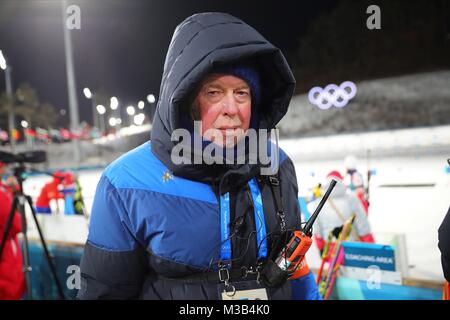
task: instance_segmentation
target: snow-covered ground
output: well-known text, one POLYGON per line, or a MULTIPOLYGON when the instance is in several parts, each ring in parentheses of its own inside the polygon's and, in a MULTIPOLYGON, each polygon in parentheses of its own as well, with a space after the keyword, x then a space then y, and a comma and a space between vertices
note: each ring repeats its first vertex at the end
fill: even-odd
MULTIPOLYGON (((339 135, 327 137, 281 140, 280 145, 294 161, 298 178, 300 195, 308 195, 310 188, 324 179, 327 173, 332 170, 344 171, 344 156, 350 154, 357 155, 360 159, 358 169, 365 174, 369 168, 374 171, 370 184, 370 208, 369 217, 376 239, 383 240, 394 234, 405 235, 410 277, 431 280, 443 280, 440 261, 440 255, 437 245, 437 230, 450 204, 450 175, 447 170, 446 158, 450 158, 450 126, 408 130, 384 131, 376 133, 339 135)), ((88 222, 84 217, 74 216, 55 215, 39 217, 47 239, 80 243, 84 243, 87 237, 88 222)), ((79 172, 79 178, 83 188, 83 193, 88 210, 90 211, 96 186, 102 170, 92 170, 79 172)), ((24 190, 34 198, 38 196, 39 190, 50 177, 37 176, 28 178, 24 185, 24 190)), ((319 266, 320 259, 317 251, 313 247, 308 254, 309 263, 314 269, 319 266)), ((30 223, 30 234, 36 236, 34 225, 30 223)))

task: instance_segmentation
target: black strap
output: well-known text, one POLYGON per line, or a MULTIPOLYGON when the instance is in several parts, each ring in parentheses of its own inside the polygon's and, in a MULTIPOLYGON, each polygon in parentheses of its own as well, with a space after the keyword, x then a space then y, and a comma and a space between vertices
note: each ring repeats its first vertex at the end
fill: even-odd
POLYGON ((284 233, 286 230, 285 214, 282 199, 280 181, 279 177, 275 176, 268 176, 269 183, 272 193, 274 200, 275 209, 277 213, 277 215, 280 221, 281 232, 284 233))
MULTIPOLYGON (((269 185, 273 196, 275 208, 280 223, 280 227, 281 235, 285 236, 283 240, 281 237, 276 237, 273 244, 272 248, 278 248, 287 244, 287 239, 285 215, 282 199, 281 186, 281 181, 278 174, 273 176, 268 176, 269 185)), ((269 260, 275 259, 275 255, 278 254, 278 250, 272 250, 270 255, 269 260)))
MULTIPOLYGON (((186 283, 219 283, 223 282, 220 275, 218 271, 211 272, 195 273, 181 277, 176 277, 172 278, 163 276, 161 275, 157 275, 157 279, 162 280, 174 281, 186 283)), ((245 267, 240 269, 235 269, 229 270, 229 281, 232 282, 246 280, 256 280, 257 276, 256 274, 247 274, 245 267)))

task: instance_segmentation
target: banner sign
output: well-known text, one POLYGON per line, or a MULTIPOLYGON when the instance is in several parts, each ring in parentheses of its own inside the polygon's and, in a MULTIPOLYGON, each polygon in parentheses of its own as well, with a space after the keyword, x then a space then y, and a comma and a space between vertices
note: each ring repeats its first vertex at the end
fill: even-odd
POLYGON ((344 266, 349 267, 364 268, 377 267, 381 270, 390 271, 396 271, 395 262, 395 252, 393 246, 359 242, 343 242, 344 254, 344 266))

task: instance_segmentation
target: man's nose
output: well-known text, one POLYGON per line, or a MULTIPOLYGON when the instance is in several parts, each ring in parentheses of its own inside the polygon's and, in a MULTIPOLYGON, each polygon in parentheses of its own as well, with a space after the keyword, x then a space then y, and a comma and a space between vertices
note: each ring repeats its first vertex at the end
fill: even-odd
POLYGON ((223 114, 224 114, 231 116, 236 115, 238 112, 238 106, 233 94, 227 94, 224 98, 222 102, 222 108, 223 114))

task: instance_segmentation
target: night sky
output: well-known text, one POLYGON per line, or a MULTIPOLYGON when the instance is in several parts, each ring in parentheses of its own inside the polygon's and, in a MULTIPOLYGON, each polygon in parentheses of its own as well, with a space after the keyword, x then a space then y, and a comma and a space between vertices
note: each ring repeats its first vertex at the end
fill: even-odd
MULTIPOLYGON (((67 5, 76 4, 81 8, 81 30, 72 30, 72 37, 80 119, 91 122, 92 113, 91 102, 84 97, 82 90, 85 86, 95 90, 100 89, 109 95, 117 96, 122 106, 131 104, 135 105, 151 93, 158 95, 164 60, 173 31, 178 24, 191 14, 210 11, 218 11, 230 13, 250 24, 271 42, 283 50, 288 58, 290 53, 297 48, 299 37, 304 34, 312 20, 322 11, 329 10, 335 5, 336 0, 308 1, 185 1, 163 0, 140 1, 136 0, 113 0, 77 1, 69 0, 67 5)), ((15 88, 21 83, 29 83, 36 89, 41 102, 48 102, 60 109, 68 109, 62 21, 62 2, 55 0, 0 0, 0 46, 13 68, 13 84, 15 88)), ((0 75, 0 91, 5 91, 4 76, 0 75)), ((64 123, 68 123, 68 114, 62 119, 64 123)))

